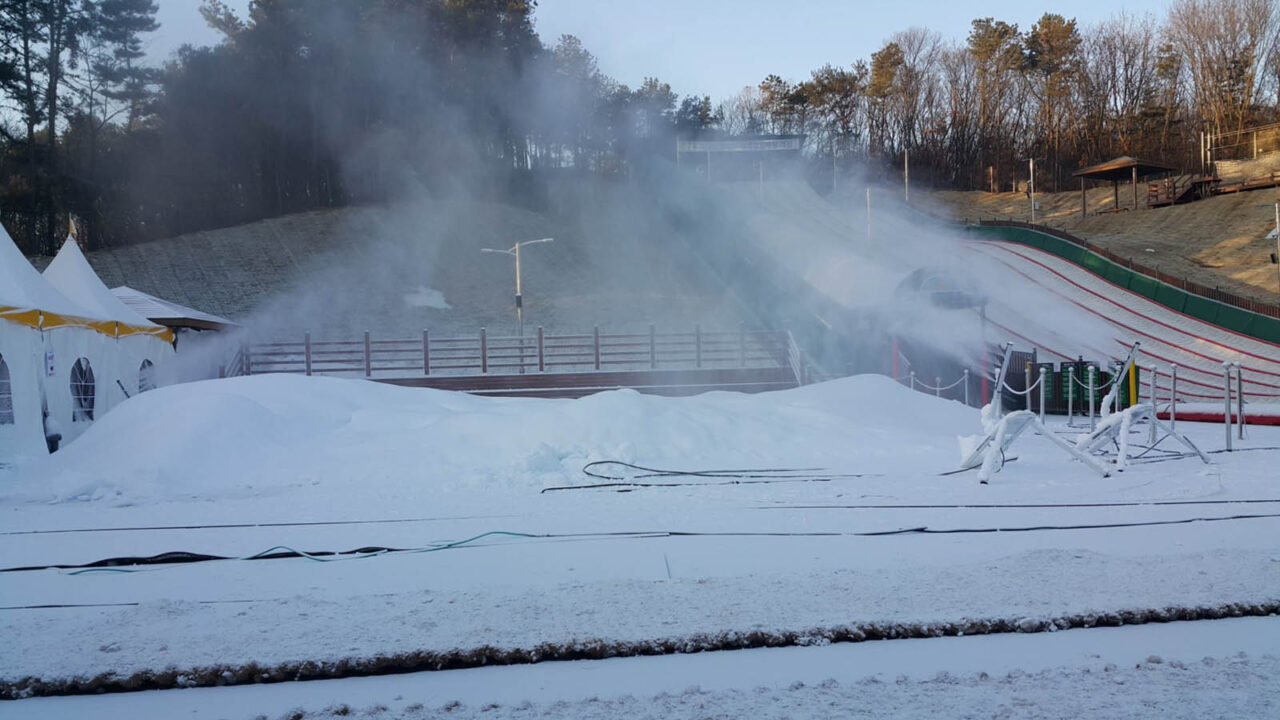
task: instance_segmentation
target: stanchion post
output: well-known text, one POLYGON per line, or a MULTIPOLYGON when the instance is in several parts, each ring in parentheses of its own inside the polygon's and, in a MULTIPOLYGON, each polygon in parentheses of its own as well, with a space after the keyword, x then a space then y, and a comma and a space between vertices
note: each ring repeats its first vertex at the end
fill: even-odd
POLYGON ((1024 388, 1026 400, 1026 410, 1030 411, 1032 409, 1031 388, 1031 367, 1029 362, 1024 365, 1024 388))
POLYGON ((962 378, 964 393, 964 402, 966 406, 970 406, 969 370, 967 368, 963 370, 962 378))
POLYGON ((539 372, 545 372, 545 357, 544 334, 544 328, 540 325, 537 330, 537 340, 538 368, 539 372))
POLYGON ((941 381, 940 377, 935 376, 935 396, 940 398, 941 394, 941 381))
POLYGON ((1232 451, 1232 428, 1231 405, 1231 365, 1228 361, 1223 363, 1224 377, 1224 417, 1225 439, 1225 447, 1226 451, 1232 451))
POLYGON ((1086 369, 1088 377, 1087 387, 1088 399, 1089 422, 1091 433, 1096 427, 1095 414, 1097 367, 1093 365, 1089 365, 1086 369))
POLYGON ((482 373, 487 373, 488 367, 487 344, 487 333, 486 328, 482 327, 480 330, 480 356, 482 373))
POLYGON ((1149 374, 1149 386, 1150 390, 1149 397, 1152 408, 1152 416, 1149 422, 1149 445, 1154 446, 1156 442, 1156 421, 1158 413, 1157 405, 1158 397, 1157 387, 1158 371, 1156 365, 1151 365, 1148 370, 1149 374))
POLYGON ((594 370, 600 370, 601 366, 601 359, 600 336, 598 324, 597 326, 593 326, 593 344, 594 366, 594 370))
POLYGON ((1046 369, 1041 367, 1039 371, 1039 420, 1043 425, 1045 413, 1046 387, 1046 369))
POLYGON ((311 334, 307 331, 304 335, 304 340, 305 376, 312 376, 312 357, 311 334))
POLYGON ((1177 389, 1177 374, 1178 366, 1172 363, 1170 370, 1171 376, 1170 401, 1170 429, 1176 429, 1176 423, 1177 389))
POLYGON ((1071 427, 1071 424, 1075 423, 1075 365, 1068 365, 1066 368, 1066 427, 1071 427))
POLYGON ((425 328, 422 332, 423 366, 424 375, 430 375, 430 346, 429 331, 425 328))
POLYGON ((1235 363, 1237 384, 1236 390, 1237 404, 1238 439, 1243 440, 1244 438, 1245 423, 1243 391, 1242 366, 1240 363, 1235 363))
POLYGON ((915 371, 909 371, 908 380, 909 378, 909 388, 914 391, 915 388, 915 371))

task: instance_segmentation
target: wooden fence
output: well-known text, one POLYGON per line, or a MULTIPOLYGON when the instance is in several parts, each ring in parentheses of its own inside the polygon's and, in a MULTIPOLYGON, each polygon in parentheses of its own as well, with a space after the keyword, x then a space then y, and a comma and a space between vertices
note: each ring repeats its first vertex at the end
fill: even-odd
POLYGON ((473 337, 436 338, 424 329, 419 339, 378 339, 365 332, 360 340, 315 340, 307 332, 299 342, 256 343, 248 347, 242 360, 244 374, 297 373, 308 375, 339 374, 378 378, 450 375, 547 373, 671 369, 784 368, 795 372, 800 383, 804 362, 787 332, 741 329, 731 332, 704 332, 699 325, 688 332, 659 333, 652 324, 646 333, 608 334, 595 327, 590 334, 546 335, 541 327, 531 337, 491 336, 483 328, 473 337))

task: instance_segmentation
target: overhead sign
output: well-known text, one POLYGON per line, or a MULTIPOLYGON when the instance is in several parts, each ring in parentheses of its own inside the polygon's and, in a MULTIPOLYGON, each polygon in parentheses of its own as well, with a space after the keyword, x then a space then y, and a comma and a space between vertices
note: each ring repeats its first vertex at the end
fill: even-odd
POLYGON ((801 150, 801 137, 787 138, 742 140, 684 141, 677 141, 677 152, 747 152, 801 150))

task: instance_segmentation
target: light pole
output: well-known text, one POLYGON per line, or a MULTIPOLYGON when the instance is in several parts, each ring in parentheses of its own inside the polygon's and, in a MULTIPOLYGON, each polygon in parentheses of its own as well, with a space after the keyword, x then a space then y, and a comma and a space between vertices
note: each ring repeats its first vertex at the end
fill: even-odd
POLYGON ((523 338, 522 299, 522 293, 520 247, 527 245, 553 242, 553 238, 543 238, 541 239, 519 242, 515 243, 511 248, 506 250, 486 248, 482 248, 480 252, 501 253, 512 255, 515 259, 515 309, 516 313, 518 337, 523 338))
POLYGON ((1034 160, 1032 157, 1029 161, 1029 193, 1031 209, 1031 223, 1035 224, 1036 217, 1035 212, 1036 208, 1035 203, 1034 165, 1034 160))

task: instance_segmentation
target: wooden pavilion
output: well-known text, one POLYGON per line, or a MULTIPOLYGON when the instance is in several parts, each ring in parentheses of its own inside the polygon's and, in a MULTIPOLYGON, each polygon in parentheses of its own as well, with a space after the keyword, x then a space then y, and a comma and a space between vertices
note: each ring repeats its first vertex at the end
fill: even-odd
POLYGON ((1118 189, 1119 183, 1126 180, 1131 182, 1133 194, 1133 202, 1132 209, 1137 209, 1139 201, 1138 188, 1138 179, 1150 176, 1178 172, 1177 168, 1160 163, 1143 160, 1129 156, 1121 156, 1108 161, 1079 169, 1073 173, 1073 177, 1079 177, 1081 181, 1081 213, 1083 218, 1087 212, 1085 180, 1110 181, 1113 186, 1114 205, 1113 210, 1120 210, 1118 189))

